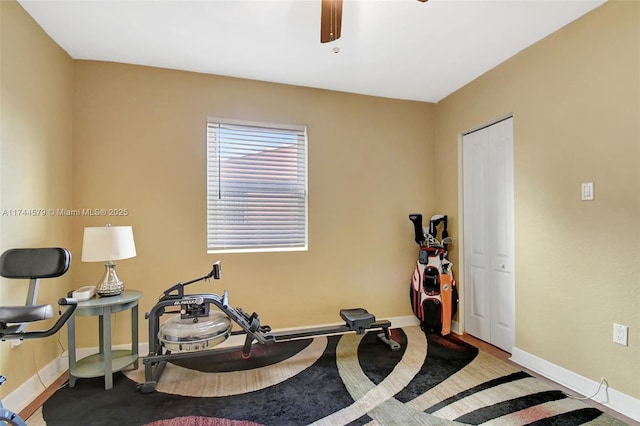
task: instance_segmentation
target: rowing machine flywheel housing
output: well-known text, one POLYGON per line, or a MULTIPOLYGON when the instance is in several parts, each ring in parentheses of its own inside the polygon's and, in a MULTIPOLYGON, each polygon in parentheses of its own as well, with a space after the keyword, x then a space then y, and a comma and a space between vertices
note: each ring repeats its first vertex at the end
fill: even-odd
POLYGON ((207 317, 201 317, 196 320, 192 318, 182 318, 179 316, 174 316, 161 325, 158 335, 158 337, 164 347, 173 352, 190 352, 204 350, 215 346, 225 341, 230 336, 232 325, 230 319, 220 311, 211 311, 207 317))

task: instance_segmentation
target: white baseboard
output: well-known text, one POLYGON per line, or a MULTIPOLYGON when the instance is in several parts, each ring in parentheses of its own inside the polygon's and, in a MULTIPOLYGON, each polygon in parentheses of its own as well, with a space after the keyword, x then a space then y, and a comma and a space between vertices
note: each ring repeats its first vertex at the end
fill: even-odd
POLYGON ((463 333, 460 323, 456 321, 452 321, 451 327, 451 331, 456 334, 460 335, 464 334, 463 333))
MULTIPOLYGON (((48 387, 64 373, 68 368, 68 362, 66 358, 59 357, 40 370, 38 374, 33 376, 9 394, 3 400, 4 407, 18 413, 28 406, 34 400, 48 387), (44 383, 45 389, 41 384, 44 383)), ((12 380, 9 375, 6 380, 12 380)))
MULTIPOLYGON (((510 360, 563 386, 580 394, 589 396, 593 394, 599 386, 599 382, 587 378, 536 356, 514 347, 512 353, 510 360)), ((603 387, 592 399, 596 402, 605 406, 636 421, 640 421, 640 400, 634 398, 610 387, 606 391, 603 387)))
POLYGON ((392 317, 387 319, 391 322, 393 328, 398 328, 412 326, 420 325, 420 322, 418 318, 412 315, 413 316, 392 317))
MULTIPOLYGON (((44 390, 38 376, 38 374, 46 386, 49 386, 63 374, 68 368, 68 353, 66 350, 61 356, 45 367, 19 387, 4 398, 3 402, 5 406, 15 412, 19 412, 38 397, 44 390)), ((397 328, 416 325, 419 325, 419 320, 414 316, 403 316, 388 318, 393 328, 397 328)), ((233 335, 217 347, 235 347, 244 345, 245 335, 233 335)), ((77 348, 76 353, 77 360, 98 352, 98 347, 92 347, 90 348, 77 348)), ((275 330, 273 331, 282 332, 294 330, 303 331, 308 328, 313 328, 329 326, 341 325, 345 323, 334 323, 330 324, 300 328, 290 328, 275 330)), ((149 350, 148 342, 141 342, 139 345, 139 355, 142 357, 147 355, 149 350)), ((115 350, 129 350, 131 345, 117 345, 112 348, 115 350)))

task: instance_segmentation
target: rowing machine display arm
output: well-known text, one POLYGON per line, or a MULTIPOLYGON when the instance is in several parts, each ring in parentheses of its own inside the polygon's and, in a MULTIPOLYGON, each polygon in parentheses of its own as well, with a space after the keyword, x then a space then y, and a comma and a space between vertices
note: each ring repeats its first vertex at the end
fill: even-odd
POLYGON ((184 287, 191 284, 205 280, 213 278, 217 280, 221 279, 222 273, 221 265, 221 261, 216 261, 213 265, 212 270, 206 275, 202 277, 186 282, 180 282, 176 284, 168 289, 164 291, 164 297, 176 297, 174 296, 183 297, 184 295, 184 287), (170 294, 176 291, 178 292, 175 294, 170 294))

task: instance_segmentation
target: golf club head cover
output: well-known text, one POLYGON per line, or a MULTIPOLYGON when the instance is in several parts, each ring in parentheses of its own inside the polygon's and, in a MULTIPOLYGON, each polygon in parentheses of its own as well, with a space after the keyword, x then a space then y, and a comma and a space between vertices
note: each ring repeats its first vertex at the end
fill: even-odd
POLYGON ((415 236, 415 241, 421 248, 424 244, 425 239, 423 231, 422 222, 422 214, 410 214, 409 217, 414 226, 415 236))

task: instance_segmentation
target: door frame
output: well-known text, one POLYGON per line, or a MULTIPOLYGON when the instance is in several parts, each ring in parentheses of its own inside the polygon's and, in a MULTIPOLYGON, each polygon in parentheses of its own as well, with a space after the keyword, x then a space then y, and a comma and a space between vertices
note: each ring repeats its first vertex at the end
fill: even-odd
MULTIPOLYGON (((465 135, 481 130, 508 119, 514 119, 514 114, 510 112, 498 118, 458 133, 457 155, 458 169, 458 209, 457 213, 458 217, 457 229, 459 237, 457 243, 459 264, 457 268, 457 274, 462 287, 458 288, 459 299, 458 312, 458 322, 456 330, 460 334, 465 334, 465 314, 466 310, 465 291, 465 275, 464 234, 464 188, 463 165, 463 139, 465 135)), ((512 270, 514 286, 514 313, 515 311, 515 264, 516 260, 515 253, 515 240, 514 242, 514 266, 512 270)), ((514 335, 515 333, 515 319, 514 317, 514 335)), ((515 202, 515 187, 514 189, 514 204, 515 202)), ((515 239, 515 226, 514 228, 514 241, 515 239)))

